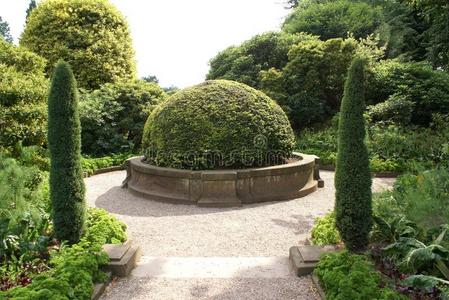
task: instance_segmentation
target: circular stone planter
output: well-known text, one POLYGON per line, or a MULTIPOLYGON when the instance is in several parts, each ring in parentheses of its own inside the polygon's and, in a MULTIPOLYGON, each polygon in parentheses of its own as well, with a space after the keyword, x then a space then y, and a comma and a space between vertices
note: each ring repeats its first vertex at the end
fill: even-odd
POLYGON ((152 200, 175 203, 192 204, 203 206, 223 207, 228 206, 239 206, 243 204, 270 201, 279 201, 299 198, 313 192, 324 184, 319 175, 319 160, 318 156, 293 153, 299 159, 286 164, 261 168, 197 171, 158 167, 142 162, 142 157, 136 157, 126 160, 125 165, 127 176, 122 187, 127 187, 130 192, 152 200))

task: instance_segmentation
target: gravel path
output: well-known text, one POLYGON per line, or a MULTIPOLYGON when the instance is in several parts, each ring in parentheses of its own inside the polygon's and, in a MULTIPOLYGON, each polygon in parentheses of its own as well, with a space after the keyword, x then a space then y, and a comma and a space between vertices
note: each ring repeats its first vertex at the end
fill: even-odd
MULTIPOLYGON (((238 208, 210 208, 154 202, 131 195, 126 189, 121 189, 120 185, 125 176, 124 170, 94 176, 86 179, 88 205, 103 208, 114 214, 128 225, 128 235, 135 242, 140 244, 144 257, 158 257, 162 258, 183 257, 287 257, 290 246, 303 243, 308 235, 316 216, 321 216, 333 208, 334 197, 333 172, 322 171, 321 176, 325 182, 325 187, 303 198, 288 201, 248 205, 238 208)), ((316 299, 308 277, 298 278, 291 275, 274 278, 247 278, 236 273, 234 278, 169 278, 145 276, 132 276, 114 283, 102 299, 316 299)), ((390 187, 395 179, 377 178, 373 180, 373 190, 378 191, 390 187)))

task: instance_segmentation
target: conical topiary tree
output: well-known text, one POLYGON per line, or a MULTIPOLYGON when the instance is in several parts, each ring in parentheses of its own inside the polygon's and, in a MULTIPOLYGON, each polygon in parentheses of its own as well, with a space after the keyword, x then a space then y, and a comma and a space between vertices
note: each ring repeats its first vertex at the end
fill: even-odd
POLYGON ((372 182, 370 173, 368 153, 365 143, 365 123, 363 115, 365 109, 364 90, 364 60, 361 58, 355 58, 351 64, 345 86, 340 112, 338 136, 338 151, 337 155, 335 179, 336 195, 336 224, 342 238, 349 251, 356 252, 360 252, 366 249, 368 242, 368 236, 372 226, 372 206, 371 202, 372 198, 371 186, 372 182))
POLYGON ((78 112, 78 102, 77 85, 70 66, 63 61, 59 61, 56 66, 53 75, 48 101, 48 142, 49 146, 51 163, 50 174, 50 194, 55 234, 58 239, 74 243, 78 242, 83 231, 85 220, 85 190, 81 165, 80 160, 80 150, 81 130, 78 112))

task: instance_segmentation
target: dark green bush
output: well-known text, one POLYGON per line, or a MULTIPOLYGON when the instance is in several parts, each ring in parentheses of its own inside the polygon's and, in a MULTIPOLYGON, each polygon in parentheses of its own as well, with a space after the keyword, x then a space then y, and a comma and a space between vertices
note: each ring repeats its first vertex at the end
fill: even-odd
POLYGON ((48 140, 51 164, 50 173, 50 194, 52 205, 52 215, 56 237, 62 241, 67 241, 72 244, 78 242, 84 229, 85 217, 85 190, 81 165, 81 130, 78 112, 78 93, 75 79, 71 69, 67 63, 59 61, 54 71, 48 102, 48 140))
POLYGON ((347 251, 337 252, 338 253, 325 254, 320 260, 315 270, 315 274, 318 276, 325 291, 326 299, 333 300, 345 300, 349 299, 354 300, 376 299, 383 300, 403 300, 408 298, 387 287, 383 287, 382 277, 380 273, 375 270, 373 264, 364 256, 351 254, 347 251))
POLYGON ((155 83, 149 83, 139 80, 140 81, 124 82, 103 85, 100 89, 91 92, 85 91, 81 94, 80 109, 80 117, 82 128, 82 152, 89 155, 102 155, 120 152, 120 153, 140 150, 144 124, 147 119, 149 114, 155 106, 165 99, 166 95, 160 87, 155 83))
POLYGON ((348 36, 348 33, 352 33, 357 38, 364 38, 375 32, 382 22, 382 10, 379 6, 375 6, 361 1, 338 0, 336 1, 328 1, 313 3, 304 7, 299 7, 292 12, 286 19, 282 27, 283 30, 289 33, 295 33, 304 32, 316 35, 325 40, 333 38, 344 38, 348 36))
POLYGON ((365 249, 368 244, 368 236, 372 226, 371 205, 371 175, 369 165, 369 160, 367 148, 365 144, 365 123, 363 115, 365 109, 364 88, 364 60, 360 58, 355 58, 350 67, 346 84, 340 112, 338 135, 338 146, 335 177, 336 199, 335 205, 336 209, 336 224, 345 245, 350 251, 360 251, 365 249))
POLYGON ((390 121, 397 124, 408 125, 411 121, 414 108, 414 102, 404 95, 400 94, 392 94, 386 101, 367 107, 367 113, 369 117, 373 122, 386 121, 390 121))
POLYGON ((180 91, 169 98, 150 118, 145 127, 144 137, 149 135, 149 139, 145 138, 144 148, 147 162, 164 167, 195 169, 244 168, 282 163, 291 156, 294 143, 294 135, 287 117, 280 107, 266 95, 243 84, 235 82, 222 80, 211 81, 180 91))
POLYGON ((281 105, 288 115, 292 124, 296 128, 301 128, 330 119, 339 110, 344 88, 344 83, 349 65, 355 54, 359 54, 372 59, 383 53, 366 41, 359 42, 352 38, 344 39, 339 38, 322 41, 315 38, 307 40, 292 46, 288 54, 289 60, 283 69, 273 69, 261 72, 261 89, 269 96, 276 100, 281 105))
POLYGON ((270 32, 259 34, 237 46, 232 46, 219 53, 210 60, 210 70, 206 77, 208 80, 217 79, 222 79, 233 80, 250 85, 255 88, 260 88, 260 82, 259 75, 260 71, 272 68, 280 69, 284 67, 288 61, 288 53, 291 46, 298 43, 312 38, 311 36, 305 35, 293 35, 284 33, 270 32))
POLYGON ((135 79, 135 64, 131 38, 127 22, 121 13, 107 0, 49 0, 41 2, 31 13, 27 20, 24 32, 19 43, 48 60, 47 71, 49 75, 58 59, 63 59, 72 65, 79 83, 80 87, 94 89, 105 83, 126 79, 135 79))
POLYGON ((45 78, 44 73, 44 68, 45 60, 27 50, 7 43, 0 39, 0 145, 6 148, 10 148, 20 141, 25 145, 37 145, 41 146, 45 144, 47 115, 45 102, 48 82, 45 78))
MULTIPOLYGON (((432 120, 432 115, 436 113, 445 114, 449 114, 449 74, 443 71, 433 70, 428 64, 412 62, 408 63, 390 60, 379 62, 375 65, 369 75, 367 82, 367 104, 376 104, 391 100, 391 96, 395 99, 406 99, 413 102, 413 108, 410 121, 414 124, 428 126, 432 120)), ((388 119, 390 112, 386 111, 384 116, 380 115, 381 119, 388 119)), ((406 112, 410 109, 406 107, 406 112)))

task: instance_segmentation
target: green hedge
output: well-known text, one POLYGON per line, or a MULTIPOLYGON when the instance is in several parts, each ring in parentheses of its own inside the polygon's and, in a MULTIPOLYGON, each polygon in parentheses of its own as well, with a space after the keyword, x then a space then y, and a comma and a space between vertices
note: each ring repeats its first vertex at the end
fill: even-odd
POLYGON ((291 156, 294 143, 294 134, 287 117, 281 108, 272 100, 261 92, 240 83, 222 80, 211 81, 177 92, 151 114, 145 127, 143 145, 147 162, 158 166, 191 169, 244 168, 282 163, 291 156))

